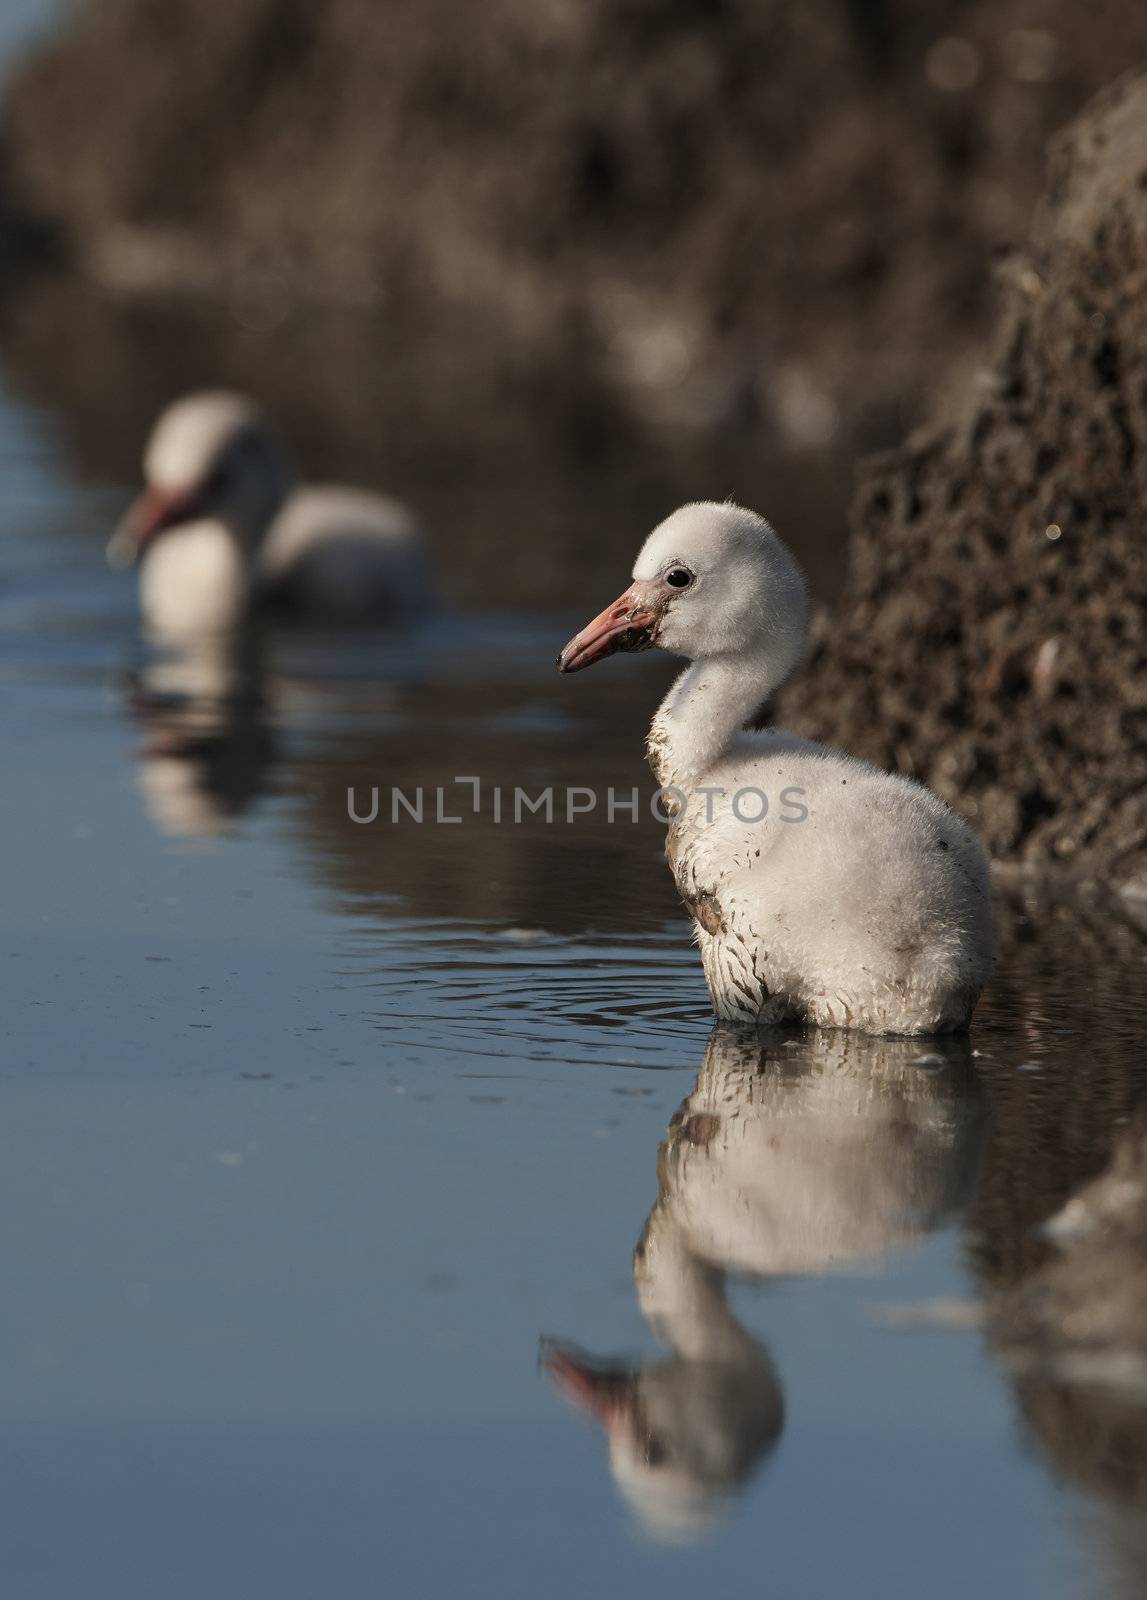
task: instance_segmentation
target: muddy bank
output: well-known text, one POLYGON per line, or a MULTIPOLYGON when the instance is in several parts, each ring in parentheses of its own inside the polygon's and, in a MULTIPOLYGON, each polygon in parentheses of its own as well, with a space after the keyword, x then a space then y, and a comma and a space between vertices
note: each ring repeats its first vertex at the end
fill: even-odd
POLYGON ((68 260, 120 292, 207 291, 274 311, 303 300, 372 306, 435 339, 443 305, 485 321, 505 345, 557 373, 572 354, 653 414, 816 446, 837 435, 890 443, 973 357, 989 311, 992 249, 1024 234, 1049 132, 1111 77, 1147 56, 1147 17, 1120 1, 946 0, 828 0, 797 8, 782 0, 491 0, 393 0, 383 9, 365 0, 167 0, 102 0, 77 6, 65 30, 16 77, 2 119, 7 208, 51 230, 68 260))
POLYGON ((876 760, 917 773, 972 817, 996 858, 1031 865, 1057 864, 1147 890, 1147 567, 1142 521, 1147 500, 1147 78, 1139 76, 1106 91, 1053 146, 1048 184, 1027 250, 1011 261, 1009 293, 990 372, 965 388, 948 422, 867 465, 855 500, 850 575, 844 596, 799 680, 784 697, 784 716, 876 760))

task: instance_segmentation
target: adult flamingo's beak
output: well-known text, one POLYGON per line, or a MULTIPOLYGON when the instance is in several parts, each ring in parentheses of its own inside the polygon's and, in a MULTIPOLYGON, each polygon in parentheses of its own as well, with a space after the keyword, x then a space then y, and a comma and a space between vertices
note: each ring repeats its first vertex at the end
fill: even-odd
POLYGON ((147 488, 131 506, 118 525, 107 547, 106 553, 109 564, 118 567, 134 565, 157 535, 186 517, 193 506, 194 495, 156 486, 147 488))
POLYGON ((635 581, 617 600, 598 615, 566 645, 558 658, 558 669, 564 673, 577 672, 614 653, 649 649, 656 641, 656 629, 664 609, 665 597, 656 583, 635 581))

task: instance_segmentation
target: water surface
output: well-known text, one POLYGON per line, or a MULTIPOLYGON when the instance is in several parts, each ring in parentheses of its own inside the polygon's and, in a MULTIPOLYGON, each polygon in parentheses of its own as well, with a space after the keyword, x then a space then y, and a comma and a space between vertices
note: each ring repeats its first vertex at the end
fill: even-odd
MULTIPOLYGON (((655 659, 617 660, 570 685, 551 668, 557 645, 622 585, 631 550, 677 478, 663 459, 594 481, 540 423, 528 440, 557 476, 539 500, 526 473, 459 455, 426 507, 452 605, 431 624, 397 639, 266 638, 243 660, 155 663, 139 646, 132 579, 105 571, 101 543, 131 484, 122 441, 21 330, 0 404, 0 713, 3 719, 0 1080, 0 1167, 5 1175, 0 1385, 3 1588, 19 1597, 571 1595, 683 1596, 744 1590, 816 1595, 1132 1596, 1147 1582, 1140 1413, 1132 1401, 1014 1372, 981 1317, 1047 1257, 1038 1225, 1105 1164, 1143 1094, 1144 940, 1131 919, 1018 893, 1001 903, 1003 962, 969 1042, 930 1047, 793 1033, 755 1041, 716 1030, 652 819, 496 822, 488 809, 455 824, 349 820, 346 789, 452 785, 648 787, 640 736, 667 672, 655 659)), ((184 356, 168 352, 140 370, 146 395, 180 386, 184 356)), ((802 552, 830 593, 832 537, 822 529, 802 552)), ((789 504, 812 468, 788 465, 789 504)), ((424 431, 403 464, 435 457, 424 431)))

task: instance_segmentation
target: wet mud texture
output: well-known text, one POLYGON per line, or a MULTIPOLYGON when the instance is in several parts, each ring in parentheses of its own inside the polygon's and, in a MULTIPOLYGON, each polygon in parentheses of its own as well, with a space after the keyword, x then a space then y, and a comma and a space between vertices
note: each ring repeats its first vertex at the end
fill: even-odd
POLYGON ((1015 256, 993 366, 963 393, 950 421, 867 463, 854 506, 849 580, 830 621, 823 620, 810 660, 782 699, 784 719, 877 761, 919 774, 972 820, 996 859, 1041 867, 1055 865, 1147 891, 1147 364, 1147 76, 1112 85, 1052 146, 1048 185, 1027 250, 1015 256))
POLYGON ((1024 236, 1042 177, 1046 139, 1098 89, 1147 57, 1147 10, 1124 0, 931 0, 670 0, 326 0, 86 0, 58 36, 17 74, 4 107, 0 183, 9 218, 23 217, 89 275, 124 292, 205 291, 254 302, 264 314, 301 300, 378 307, 433 343, 443 306, 490 322, 505 345, 559 375, 572 357, 648 409, 703 428, 743 428, 804 446, 840 436, 891 444, 976 356, 991 314, 993 249, 1024 236))

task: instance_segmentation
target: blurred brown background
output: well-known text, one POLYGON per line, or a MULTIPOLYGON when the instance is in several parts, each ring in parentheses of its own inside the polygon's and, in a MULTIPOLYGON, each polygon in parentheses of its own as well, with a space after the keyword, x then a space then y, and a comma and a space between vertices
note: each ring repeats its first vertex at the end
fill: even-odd
POLYGON ((86 275, 124 295, 202 294, 225 298, 243 323, 288 322, 300 305, 367 308, 401 329, 432 373, 471 339, 487 364, 514 371, 587 374, 643 417, 748 430, 789 447, 894 441, 972 360, 990 315, 993 252, 1023 240, 1042 178, 1046 140, 1093 92, 1147 53, 1147 12, 1126 0, 936 0, 924 5, 894 0, 521 0, 85 0, 11 86, 3 126, 9 235, 22 222, 86 275))

